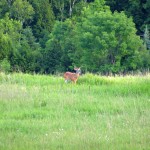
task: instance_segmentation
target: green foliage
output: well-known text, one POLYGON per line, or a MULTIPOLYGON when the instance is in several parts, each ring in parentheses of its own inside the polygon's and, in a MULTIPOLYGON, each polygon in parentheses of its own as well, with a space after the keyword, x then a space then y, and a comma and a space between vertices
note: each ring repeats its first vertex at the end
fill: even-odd
MULTIPOLYGON (((20 47, 18 48, 19 54, 19 59, 17 63, 19 63, 18 66, 19 66, 19 70, 24 72, 28 72, 32 71, 33 73, 33 71, 37 72, 37 69, 35 68, 39 67, 39 60, 38 60, 40 56, 40 46, 37 42, 36 44, 35 37, 33 35, 31 28, 25 28, 27 29, 23 29, 22 32, 20 43, 20 47)), ((39 69, 38 70, 39 72, 39 69)))
POLYGON ((12 19, 9 19, 8 15, 6 15, 5 18, 1 19, 0 20, 0 60, 6 59, 7 57, 10 62, 11 63, 10 57, 11 59, 12 55, 14 55, 19 45, 20 33, 19 33, 21 29, 21 25, 20 22, 12 19))
POLYGON ((51 5, 49 2, 49 0, 43 0, 45 1, 37 0, 33 0, 31 1, 30 1, 35 11, 34 17, 33 18, 33 22, 30 23, 33 31, 33 33, 36 38, 40 43, 43 48, 45 47, 45 42, 46 42, 48 38, 47 38, 53 27, 54 23, 54 18, 55 20, 54 14, 52 10, 51 5))
POLYGON ((101 9, 103 11, 101 11, 92 5, 92 7, 90 7, 83 12, 83 16, 80 21, 81 22, 78 22, 75 31, 76 29, 78 42, 80 45, 77 51, 78 51, 76 55, 80 55, 81 56, 80 63, 78 60, 79 64, 84 66, 87 70, 92 71, 113 72, 115 73, 125 71, 138 69, 140 56, 140 50, 142 46, 142 42, 138 36, 136 36, 136 30, 134 24, 131 19, 126 17, 127 16, 123 13, 112 13, 108 10, 104 11, 101 9), (92 9, 96 9, 94 13, 90 13, 94 10, 92 9))
POLYGON ((54 70, 60 71, 61 72, 65 70, 68 66, 72 66, 72 60, 75 50, 76 44, 74 40, 73 30, 74 26, 72 21, 69 19, 64 22, 57 22, 54 27, 52 32, 50 35, 50 40, 48 40, 45 50, 44 61, 45 59, 45 64, 49 69, 47 70, 54 72, 54 70))
POLYGON ((10 72, 11 66, 8 60, 7 59, 3 59, 0 63, 0 72, 5 72, 6 73, 10 72))
POLYGON ((88 2, 84 0, 60 0, 62 1, 56 0, 51 0, 51 4, 57 20, 60 21, 65 21, 66 19, 76 15, 80 15, 83 8, 84 7, 88 5, 88 3, 92 2, 90 1, 88 1, 88 2))
POLYGON ((149 0, 141 1, 139 0, 135 1, 127 0, 123 1, 97 0, 60 0, 62 1, 54 0, 0 0, 0 61, 7 59, 10 65, 12 71, 32 72, 43 73, 51 73, 62 72, 67 70, 71 70, 74 66, 82 67, 83 71, 99 72, 106 73, 112 72, 113 73, 123 72, 135 70, 141 70, 150 67, 150 63, 149 61, 150 55, 148 51, 146 51, 140 39, 136 34, 137 30, 135 28, 134 21, 140 35, 147 23, 147 29, 145 29, 144 40, 145 40, 144 44, 149 48, 149 35, 148 31, 149 25, 149 0), (133 21, 131 18, 127 18, 127 16, 133 17, 133 21), (125 13, 121 12, 123 9, 125 13), (119 13, 115 12, 116 9, 119 13))
POLYGON ((32 19, 34 12, 32 5, 30 5, 30 3, 26 0, 15 0, 11 8, 10 13, 11 17, 12 17, 18 20, 23 24, 24 23, 30 19, 32 19))
POLYGON ((113 12, 117 11, 119 12, 124 11, 125 13, 128 17, 132 17, 138 31, 138 34, 143 35, 143 31, 144 31, 145 24, 149 24, 150 26, 150 1, 148 0, 123 0, 125 1, 117 0, 106 0, 106 4, 110 6, 110 8, 112 11, 113 12))
POLYGON ((39 44, 35 42, 35 39, 30 28, 22 29, 21 23, 18 21, 11 19, 10 20, 7 14, 5 17, 5 18, 0 20, 0 50, 1 48, 0 55, 0 60, 7 58, 11 65, 11 70, 14 71, 24 71, 22 72, 34 71, 38 70, 38 71, 40 70, 35 68, 39 68, 39 64, 38 61, 40 53, 40 48, 39 44))
POLYGON ((51 63, 47 63, 49 67, 54 66, 55 70, 59 68, 66 69, 73 66, 73 65, 82 66, 82 69, 94 72, 104 72, 102 73, 112 72, 114 73, 123 72, 140 69, 144 66, 144 61, 146 52, 142 44, 142 40, 136 35, 136 31, 135 26, 131 18, 127 18, 127 16, 123 13, 112 13, 103 1, 95 1, 95 2, 84 8, 80 17, 74 17, 63 22, 58 22, 56 23, 50 36, 50 39, 46 48, 46 55, 50 55, 48 57, 51 63), (55 52, 55 47, 58 47, 57 51, 58 55, 54 57, 55 52))
POLYGON ((7 1, 5 0, 1 0, 0 3, 0 19, 4 17, 6 12, 10 9, 9 8, 7 4, 7 1))

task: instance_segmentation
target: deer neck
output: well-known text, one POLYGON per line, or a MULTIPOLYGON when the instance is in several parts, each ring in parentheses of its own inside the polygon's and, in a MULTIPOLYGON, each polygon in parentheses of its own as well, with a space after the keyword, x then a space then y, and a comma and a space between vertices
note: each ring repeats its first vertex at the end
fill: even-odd
POLYGON ((77 77, 78 76, 81 75, 79 73, 75 73, 77 77))

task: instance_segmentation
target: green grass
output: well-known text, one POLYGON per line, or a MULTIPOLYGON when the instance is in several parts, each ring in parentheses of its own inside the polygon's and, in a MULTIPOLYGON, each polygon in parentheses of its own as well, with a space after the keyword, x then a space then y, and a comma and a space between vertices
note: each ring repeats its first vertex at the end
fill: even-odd
POLYGON ((63 77, 41 75, 17 74, 6 75, 0 72, 0 150, 42 150, 102 150, 106 149, 115 150, 146 150, 150 149, 150 75, 145 76, 107 77, 88 74, 80 77, 76 85, 72 84, 65 84, 63 77))

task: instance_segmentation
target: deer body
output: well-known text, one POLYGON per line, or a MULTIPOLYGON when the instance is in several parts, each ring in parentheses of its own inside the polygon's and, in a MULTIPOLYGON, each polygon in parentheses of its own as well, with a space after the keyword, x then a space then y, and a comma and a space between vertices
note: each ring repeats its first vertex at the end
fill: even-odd
POLYGON ((64 74, 65 82, 72 81, 74 83, 76 83, 78 79, 78 77, 79 77, 81 72, 80 68, 76 68, 74 69, 76 72, 77 73, 67 72, 64 74))

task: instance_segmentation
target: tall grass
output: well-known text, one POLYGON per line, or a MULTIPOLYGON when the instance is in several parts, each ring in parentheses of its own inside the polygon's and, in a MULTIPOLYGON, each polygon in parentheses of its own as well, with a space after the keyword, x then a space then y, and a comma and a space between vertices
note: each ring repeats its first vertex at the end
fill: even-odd
POLYGON ((150 75, 144 76, 108 77, 89 74, 84 75, 80 77, 76 85, 72 84, 65 84, 63 77, 41 75, 15 74, 6 75, 2 73, 0 75, 0 149, 3 150, 37 149, 68 150, 81 150, 85 149, 87 150, 112 149, 116 150, 125 149, 137 149, 135 150, 149 149, 150 133, 150 75))

